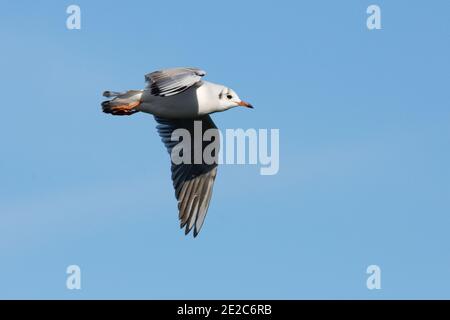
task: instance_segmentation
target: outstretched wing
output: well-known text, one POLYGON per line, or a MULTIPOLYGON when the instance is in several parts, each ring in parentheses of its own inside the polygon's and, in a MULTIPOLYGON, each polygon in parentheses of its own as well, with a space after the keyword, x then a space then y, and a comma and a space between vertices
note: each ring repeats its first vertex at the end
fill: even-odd
POLYGON ((147 83, 147 89, 149 89, 152 95, 165 97, 175 95, 184 91, 196 84, 200 82, 202 77, 207 73, 201 69, 184 67, 186 68, 172 68, 153 72, 145 75, 145 79, 147 83))
MULTIPOLYGON (((180 224, 181 228, 185 227, 185 234, 188 234, 193 227, 194 229, 194 237, 197 236, 203 224, 209 205, 212 194, 213 186, 217 171, 217 160, 220 142, 217 136, 209 141, 203 141, 202 137, 208 129, 218 130, 209 115, 194 119, 167 119, 154 116, 158 123, 157 130, 170 155, 176 146, 185 145, 186 142, 191 145, 190 163, 175 164, 171 156, 171 163, 172 179, 176 197, 178 201, 178 205, 180 224), (185 129, 190 135, 188 141, 172 141, 172 133, 178 129, 185 129), (213 159, 203 159, 203 153, 207 145, 210 150, 215 150, 212 154, 213 159), (201 124, 201 136, 194 136, 195 128, 199 128, 201 124), (201 150, 195 150, 195 145, 201 146, 201 150), (202 154, 201 158, 194 154, 200 152, 202 154), (194 163, 194 159, 197 156, 197 161, 194 163), (201 139, 195 142, 194 139, 201 139)), ((184 149, 180 150, 177 146, 176 152, 181 156, 184 149)))

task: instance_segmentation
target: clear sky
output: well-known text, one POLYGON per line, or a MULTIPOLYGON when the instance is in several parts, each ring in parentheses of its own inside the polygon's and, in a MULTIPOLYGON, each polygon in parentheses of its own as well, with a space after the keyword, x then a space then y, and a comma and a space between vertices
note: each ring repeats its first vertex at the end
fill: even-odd
POLYGON ((2 90, 0 132, 0 298, 180 298, 368 298, 450 298, 450 18, 450 2, 445 0, 427 1, 130 1, 2 1, 0 15, 1 58, 0 63, 0 83, 2 90), (167 155, 150 115, 138 114, 128 117, 115 117, 101 113, 102 90, 142 89, 146 72, 173 66, 196 66, 208 71, 207 79, 230 86, 256 107, 252 110, 241 108, 212 116, 219 128, 280 128, 280 172, 275 176, 261 176, 256 165, 224 165, 220 167, 208 216, 199 238, 185 237, 179 226, 167 155), (369 31, 366 26, 366 7, 374 3, 381 7, 382 29, 369 31), (74 264, 81 266, 82 290, 66 289, 66 266, 74 264), (81 6, 81 30, 66 29, 66 9, 71 3, 81 6), (373 263, 381 267, 381 290, 366 289, 366 268, 373 263))

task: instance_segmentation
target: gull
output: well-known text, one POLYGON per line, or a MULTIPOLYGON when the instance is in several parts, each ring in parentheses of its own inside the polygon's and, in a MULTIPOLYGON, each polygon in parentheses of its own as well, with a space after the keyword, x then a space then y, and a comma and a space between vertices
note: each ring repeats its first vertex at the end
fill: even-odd
MULTIPOLYGON (((111 99, 101 102, 103 112, 114 115, 131 115, 138 112, 142 112, 152 114, 158 124, 157 130, 170 155, 178 142, 171 138, 175 130, 180 129, 188 130, 192 141, 188 142, 194 145, 194 122, 200 121, 202 134, 209 129, 218 130, 209 114, 217 112, 221 112, 238 106, 253 108, 251 104, 241 100, 234 90, 222 85, 201 80, 207 73, 199 68, 185 67, 160 70, 145 74, 146 87, 142 90, 129 90, 124 92, 104 91, 103 96, 111 99)), ((208 209, 212 194, 213 186, 217 172, 217 161, 211 164, 202 158, 199 164, 193 161, 178 164, 171 160, 171 175, 178 205, 180 227, 185 229, 186 236, 193 228, 193 234, 195 238, 202 228, 208 209)), ((201 151, 205 150, 206 144, 201 142, 201 151)), ((214 141, 218 147, 219 141, 214 141)))

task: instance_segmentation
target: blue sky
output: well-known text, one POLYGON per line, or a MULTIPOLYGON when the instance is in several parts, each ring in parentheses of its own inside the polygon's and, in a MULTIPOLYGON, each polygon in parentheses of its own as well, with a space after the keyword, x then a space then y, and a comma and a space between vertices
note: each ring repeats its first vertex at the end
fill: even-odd
POLYGON ((177 298, 335 299, 450 298, 450 124, 449 84, 450 66, 450 3, 446 1, 211 1, 94 1, 3 2, 0 11, 2 112, 0 119, 0 298, 116 299, 177 298), (145 72, 172 66, 197 66, 207 71, 209 80, 228 85, 257 107, 253 110, 235 109, 213 116, 219 128, 280 128, 280 172, 274 176, 261 176, 256 165, 225 165, 220 167, 212 202, 203 230, 197 238, 185 237, 178 225, 176 205, 171 185, 168 156, 156 133, 154 121, 150 115, 138 114, 128 117, 115 117, 100 113, 101 91, 142 88, 145 72), (382 8, 382 30, 369 31, 366 27, 366 8, 375 2, 382 8), (82 290, 65 289, 67 265, 78 264, 82 271, 82 290), (75 3, 81 7, 81 30, 66 30, 66 7, 75 3), (380 265, 382 290, 366 289, 366 267, 372 264, 380 265))

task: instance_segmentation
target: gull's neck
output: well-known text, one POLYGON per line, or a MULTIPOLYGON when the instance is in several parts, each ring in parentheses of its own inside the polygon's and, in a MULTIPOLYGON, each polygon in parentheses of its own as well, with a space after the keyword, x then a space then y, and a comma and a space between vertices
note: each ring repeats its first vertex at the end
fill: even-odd
POLYGON ((223 85, 212 83, 213 82, 202 81, 202 85, 197 89, 197 96, 199 107, 199 114, 204 115, 202 114, 207 114, 215 112, 224 111, 224 110, 221 106, 219 95, 223 91, 225 87, 223 85))

